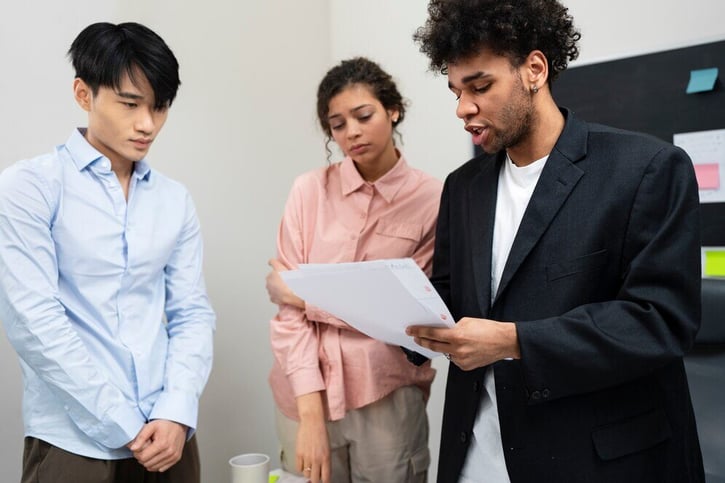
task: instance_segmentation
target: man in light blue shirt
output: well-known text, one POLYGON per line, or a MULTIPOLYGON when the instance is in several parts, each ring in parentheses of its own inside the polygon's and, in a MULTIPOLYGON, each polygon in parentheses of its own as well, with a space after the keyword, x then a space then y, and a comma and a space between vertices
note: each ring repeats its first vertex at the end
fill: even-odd
POLYGON ((178 62, 161 37, 142 25, 98 23, 83 29, 68 51, 77 75, 73 84, 75 100, 88 114, 88 128, 74 129, 67 142, 48 154, 17 163, 0 174, 0 316, 9 340, 19 355, 24 381, 23 414, 26 434, 22 481, 80 483, 162 481, 198 483, 199 463, 195 437, 199 398, 210 373, 215 316, 206 295, 202 272, 202 239, 194 204, 184 186, 151 169, 144 158, 163 125, 179 85, 178 62))

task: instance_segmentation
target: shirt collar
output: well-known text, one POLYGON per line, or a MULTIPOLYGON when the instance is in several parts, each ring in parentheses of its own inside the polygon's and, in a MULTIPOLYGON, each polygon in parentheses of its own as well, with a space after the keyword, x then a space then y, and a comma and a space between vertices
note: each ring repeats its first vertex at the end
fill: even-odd
MULTIPOLYGON (((71 156, 71 157, 79 172, 102 159, 107 159, 104 155, 94 148, 85 138, 86 128, 81 127, 74 129, 65 145, 71 156)), ((149 163, 144 159, 134 163, 134 176, 140 180, 148 180, 151 169, 149 163)), ((110 162, 108 168, 110 171, 110 162)))
POLYGON ((403 185, 411 169, 402 153, 396 164, 386 173, 380 178, 372 183, 367 182, 356 169, 354 162, 348 155, 341 163, 342 194, 346 196, 358 190, 366 184, 375 188, 385 200, 389 204, 403 185))
POLYGON ((151 172, 151 168, 148 162, 144 159, 138 161, 134 163, 134 176, 136 176, 138 180, 144 180, 148 181, 151 172))

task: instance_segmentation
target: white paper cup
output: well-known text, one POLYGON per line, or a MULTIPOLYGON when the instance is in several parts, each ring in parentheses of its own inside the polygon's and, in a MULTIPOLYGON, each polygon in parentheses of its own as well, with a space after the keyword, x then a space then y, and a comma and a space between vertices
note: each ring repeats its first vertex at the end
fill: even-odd
POLYGON ((269 483, 269 455, 252 453, 250 454, 243 454, 232 457, 229 461, 231 469, 231 483, 269 483))

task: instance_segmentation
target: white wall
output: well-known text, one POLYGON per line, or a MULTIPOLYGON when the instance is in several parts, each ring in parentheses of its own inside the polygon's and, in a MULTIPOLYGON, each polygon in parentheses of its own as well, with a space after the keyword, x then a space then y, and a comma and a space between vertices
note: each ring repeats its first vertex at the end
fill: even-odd
MULTIPOLYGON (((276 227, 293 176, 324 163, 322 136, 316 126, 314 96, 320 77, 335 61, 354 55, 366 55, 380 62, 397 80, 404 96, 411 100, 409 115, 402 127, 404 150, 413 164, 441 178, 471 155, 467 135, 454 115, 455 103, 444 78, 427 72, 427 61, 411 41, 412 32, 426 20, 425 0, 328 0, 241 2, 230 0, 210 0, 189 6, 186 2, 132 0, 59 2, 42 0, 30 2, 3 2, 0 6, 0 97, 0 169, 19 159, 48 151, 53 145, 64 142, 73 126, 82 124, 84 117, 71 98, 72 71, 64 56, 73 38, 88 23, 101 20, 115 21, 136 20, 148 25, 164 37, 180 59, 182 86, 167 124, 151 153, 152 165, 187 184, 196 201, 206 241, 206 276, 211 298, 219 317, 214 371, 202 400, 199 435, 204 483, 227 482, 226 460, 235 453, 250 451, 276 452, 271 396, 265 379, 272 360, 268 347, 267 321, 274 311, 264 293, 265 260, 273 255, 276 227)), ((565 0, 583 33, 581 63, 725 38, 722 0, 623 1, 565 0)), ((0 385, 4 393, 0 401, 0 482, 18 481, 22 443, 20 412, 21 383, 16 358, 4 337, 0 337, 0 385)), ((438 359, 434 365, 440 369, 429 406, 435 475, 446 363, 438 359)))
POLYGON ((574 65, 625 57, 725 39, 725 26, 722 21, 725 10, 725 3, 721 0, 694 0, 685 2, 678 0, 612 0, 605 2, 596 2, 589 0, 564 0, 582 33, 581 45, 582 49, 580 58, 574 65))

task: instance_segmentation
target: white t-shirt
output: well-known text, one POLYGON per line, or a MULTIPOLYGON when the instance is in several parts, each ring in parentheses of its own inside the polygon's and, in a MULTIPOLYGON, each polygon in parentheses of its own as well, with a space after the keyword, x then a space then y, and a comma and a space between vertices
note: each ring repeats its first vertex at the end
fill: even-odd
MULTIPOLYGON (((546 162, 548 155, 524 167, 517 167, 507 155, 499 174, 492 248, 491 289, 491 303, 495 298, 502 275, 515 237, 527 206, 546 162)), ((485 394, 482 395, 479 409, 473 429, 473 435, 459 483, 510 483, 505 463, 496 402, 494 371, 490 367, 486 370, 484 380, 485 394)))

